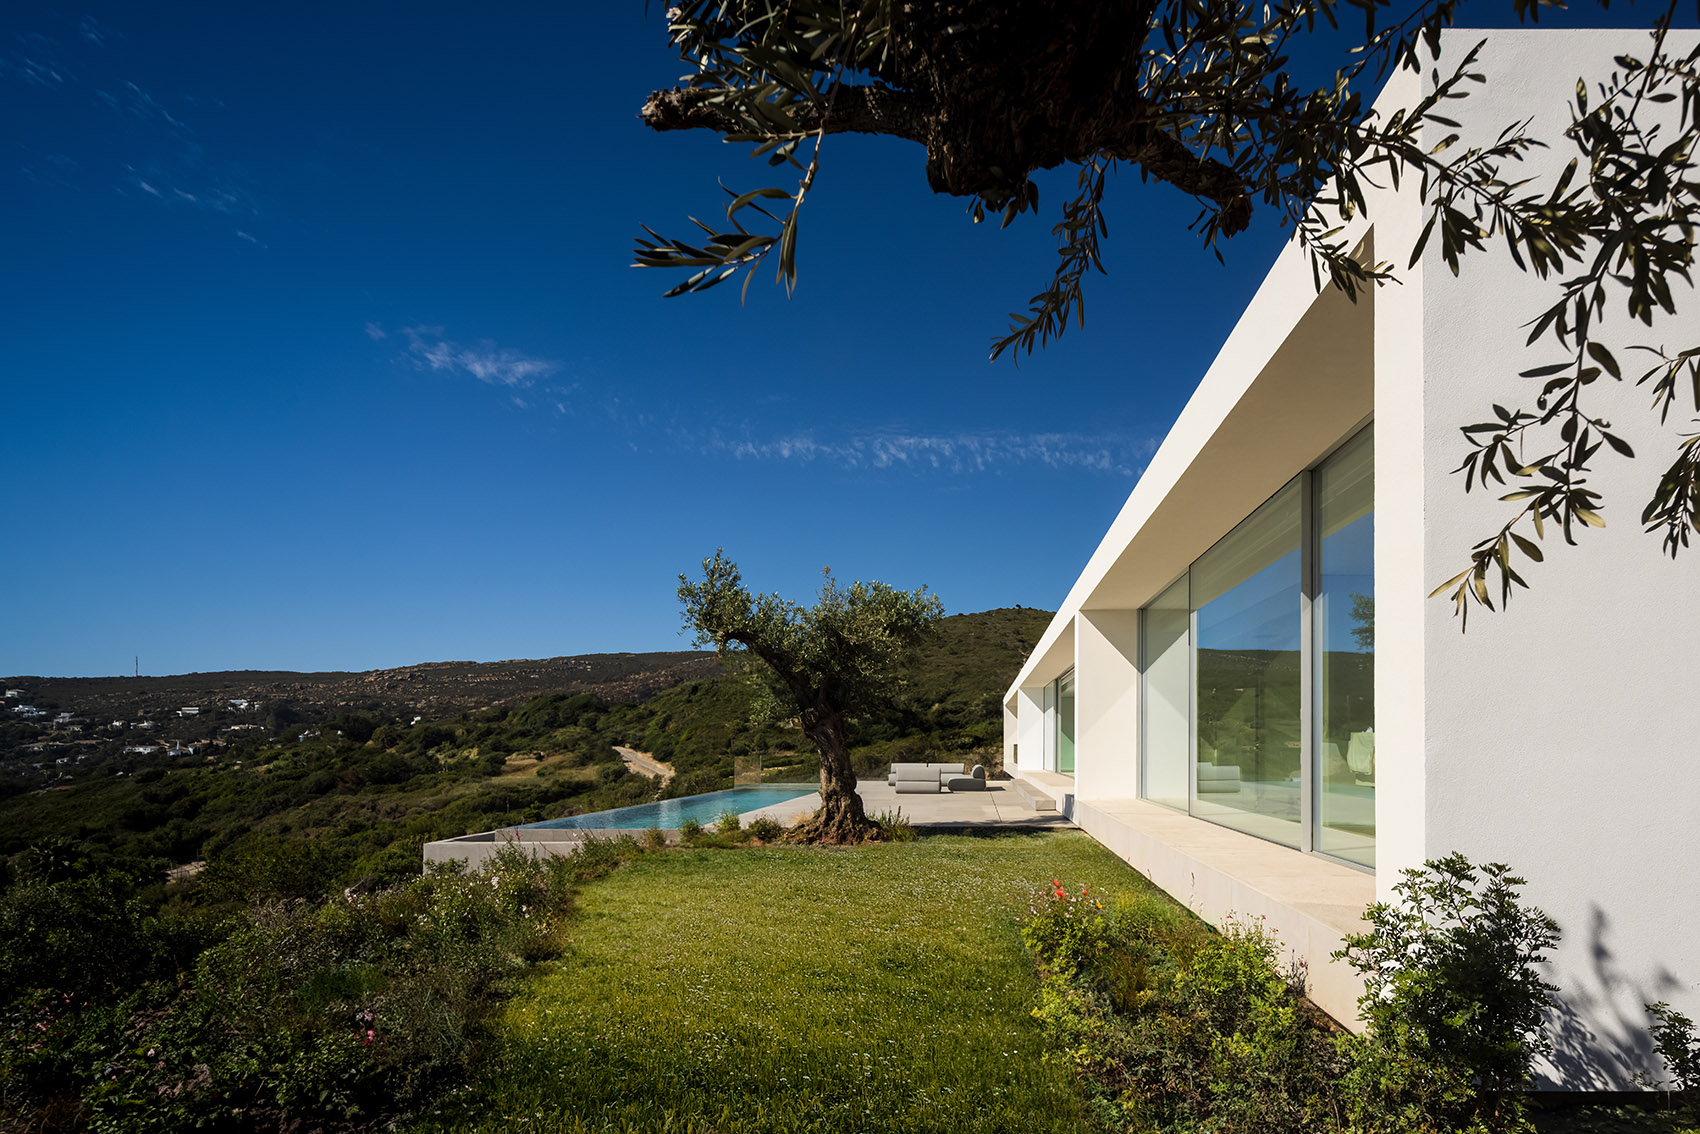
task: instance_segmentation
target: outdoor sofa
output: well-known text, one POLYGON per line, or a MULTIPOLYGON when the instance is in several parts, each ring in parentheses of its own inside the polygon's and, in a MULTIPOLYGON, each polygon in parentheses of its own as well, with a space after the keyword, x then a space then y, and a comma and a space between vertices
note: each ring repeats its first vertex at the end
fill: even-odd
POLYGON ((985 767, 978 765, 969 773, 961 763, 894 763, 888 774, 888 786, 894 787, 898 794, 935 794, 943 790, 955 791, 987 791, 985 767))

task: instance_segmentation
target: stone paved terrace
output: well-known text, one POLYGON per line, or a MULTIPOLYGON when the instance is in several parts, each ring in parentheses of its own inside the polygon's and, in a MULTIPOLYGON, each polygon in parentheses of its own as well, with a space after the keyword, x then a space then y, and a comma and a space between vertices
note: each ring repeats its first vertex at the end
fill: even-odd
POLYGON ((912 826, 934 829, 1000 827, 1073 826, 1061 811, 1060 800, 1050 810, 1036 810, 1029 801, 1034 793, 1022 793, 1014 780, 991 780, 985 791, 953 793, 949 792, 899 795, 882 777, 872 777, 859 781, 857 791, 869 816, 900 811, 912 826))

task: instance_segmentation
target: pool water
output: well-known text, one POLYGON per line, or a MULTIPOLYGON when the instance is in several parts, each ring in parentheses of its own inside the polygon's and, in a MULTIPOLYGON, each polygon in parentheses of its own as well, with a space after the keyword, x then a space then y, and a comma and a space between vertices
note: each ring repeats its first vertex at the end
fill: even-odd
POLYGON ((669 830, 678 828, 686 819, 694 819, 705 825, 711 825, 727 810, 743 813, 814 794, 818 788, 810 783, 743 787, 522 825, 524 829, 644 830, 654 827, 669 830))

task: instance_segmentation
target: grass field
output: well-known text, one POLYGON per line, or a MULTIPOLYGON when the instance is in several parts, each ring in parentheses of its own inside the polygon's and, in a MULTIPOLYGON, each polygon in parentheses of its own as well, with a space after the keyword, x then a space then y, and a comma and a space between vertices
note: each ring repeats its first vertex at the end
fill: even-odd
POLYGON ((1043 1060, 1043 1040, 1031 1015, 1037 982, 1014 923, 1029 894, 1051 878, 1115 890, 1149 891, 1149 883, 1081 833, 1060 832, 992 838, 946 837, 852 849, 676 850, 648 855, 586 888, 567 954, 506 1008, 500 1046, 483 1080, 418 1129, 717 1132, 1056 1131, 1084 1130, 1077 1085, 1069 1068, 1043 1060))

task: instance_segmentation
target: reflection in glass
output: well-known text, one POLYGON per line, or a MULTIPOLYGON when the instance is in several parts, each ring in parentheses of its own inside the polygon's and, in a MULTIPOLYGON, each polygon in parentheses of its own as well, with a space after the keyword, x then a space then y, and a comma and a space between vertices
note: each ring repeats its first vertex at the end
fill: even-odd
POLYGON ((1056 714, 1057 732, 1056 749, 1057 757, 1056 772, 1073 773, 1075 763, 1075 684, 1074 671, 1070 670, 1057 680, 1056 714))
POLYGON ((1191 601, 1196 614, 1197 766, 1193 814, 1290 846, 1300 846, 1301 701, 1300 482, 1294 480, 1202 556, 1191 570, 1191 601))
POLYGON ((1143 797, 1184 811, 1188 808, 1190 708, 1190 607, 1188 581, 1184 576, 1144 608, 1142 621, 1143 797))
POLYGON ((1331 457, 1315 474, 1319 588, 1313 605, 1318 706, 1317 736, 1319 780, 1316 849, 1373 867, 1375 826, 1373 438, 1367 429, 1331 457))

